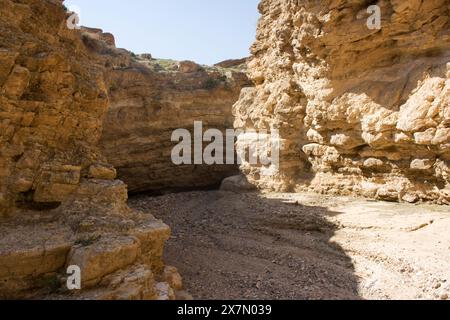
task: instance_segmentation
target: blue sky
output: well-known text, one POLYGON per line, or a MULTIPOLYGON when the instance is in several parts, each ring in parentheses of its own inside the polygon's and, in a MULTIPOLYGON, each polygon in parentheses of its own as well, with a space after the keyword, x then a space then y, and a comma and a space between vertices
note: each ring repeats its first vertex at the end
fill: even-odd
POLYGON ((138 53, 150 53, 157 58, 169 58, 177 60, 192 60, 204 64, 213 64, 228 59, 240 58, 249 56, 249 49, 255 38, 257 20, 259 16, 257 8, 259 0, 132 0, 128 1, 120 0, 66 0, 65 5, 69 8, 74 5, 80 9, 81 25, 101 28, 106 32, 110 32, 115 35, 117 46, 138 53))

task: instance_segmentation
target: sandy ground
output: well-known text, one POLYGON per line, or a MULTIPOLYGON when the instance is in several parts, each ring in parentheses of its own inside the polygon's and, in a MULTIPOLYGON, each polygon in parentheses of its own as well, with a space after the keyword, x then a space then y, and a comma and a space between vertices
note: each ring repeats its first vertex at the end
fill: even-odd
POLYGON ((151 213, 173 227, 173 235, 167 245, 165 262, 177 267, 183 276, 186 289, 197 299, 447 299, 450 294, 450 210, 448 206, 414 205, 378 202, 342 197, 328 197, 310 194, 241 194, 219 191, 175 193, 159 197, 139 196, 130 199, 130 206, 151 213))

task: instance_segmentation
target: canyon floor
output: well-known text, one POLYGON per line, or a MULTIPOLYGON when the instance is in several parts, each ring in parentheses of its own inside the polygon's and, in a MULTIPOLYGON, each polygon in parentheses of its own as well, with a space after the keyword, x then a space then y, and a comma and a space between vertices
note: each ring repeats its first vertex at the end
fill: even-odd
POLYGON ((447 299, 450 291, 450 218, 448 206, 414 205, 372 201, 343 197, 332 197, 310 194, 280 194, 236 193, 220 191, 203 191, 172 194, 154 197, 143 195, 132 197, 129 202, 131 207, 153 214, 171 226, 174 233, 167 245, 165 261, 170 265, 175 265, 183 276, 186 289, 196 299, 447 299))

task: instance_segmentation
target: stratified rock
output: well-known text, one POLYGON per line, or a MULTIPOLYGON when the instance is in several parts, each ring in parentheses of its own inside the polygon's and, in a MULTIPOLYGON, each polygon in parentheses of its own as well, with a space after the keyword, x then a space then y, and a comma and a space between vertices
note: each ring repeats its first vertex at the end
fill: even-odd
POLYGON ((178 289, 182 278, 168 277, 162 260, 164 243, 171 236, 169 227, 151 215, 133 211, 126 206, 127 190, 123 182, 104 180, 86 180, 81 182, 80 188, 57 209, 40 213, 31 211, 12 219, 3 222, 0 227, 0 298, 36 298, 65 299, 70 297, 78 299, 157 299, 156 278, 166 278, 178 289), (70 266, 78 266, 81 271, 81 290, 68 291, 66 285, 66 269, 70 266))
POLYGON ((95 38, 98 40, 102 41, 109 46, 111 46, 115 47, 115 36, 110 33, 104 33, 102 29, 85 27, 81 27, 82 32, 90 34, 90 36, 95 38))
POLYGON ((81 268, 82 284, 86 287, 96 285, 105 276, 113 273, 134 263, 138 257, 139 243, 137 239, 132 237, 118 237, 114 238, 108 237, 104 237, 90 245, 84 246, 82 245, 74 246, 69 255, 67 262, 67 266, 75 265, 81 268))
MULTIPOLYGON (((117 173, 100 152, 98 145, 108 107, 108 83, 105 79, 105 54, 115 52, 113 36, 96 29, 69 30, 66 23, 68 15, 61 1, 26 0, 22 1, 0 0, 0 156, 0 298, 9 299, 13 298, 142 299, 173 298, 171 286, 167 284, 167 295, 160 296, 155 278, 161 278, 165 267, 162 260, 164 243, 170 236, 170 228, 149 214, 133 211, 127 205, 128 192, 125 183, 115 179, 117 173), (81 291, 69 292, 65 282, 67 266, 77 265, 81 270, 81 291)), ((125 52, 119 50, 118 63, 125 64, 131 59, 125 52)))
POLYGON ((117 50, 103 56, 111 67, 107 74, 111 107, 104 122, 101 146, 103 153, 111 164, 117 169, 118 177, 127 184, 130 192, 179 190, 203 187, 218 186, 224 178, 237 174, 239 168, 235 165, 175 165, 171 158, 172 150, 179 142, 172 142, 172 133, 178 129, 189 129, 194 146, 194 121, 203 122, 203 130, 218 129, 225 135, 225 130, 233 128, 232 106, 238 99, 241 88, 251 84, 244 72, 210 67, 204 70, 195 64, 180 62, 183 70, 174 71, 173 67, 177 62, 151 59, 146 59, 141 55, 135 59, 117 50))
POLYGON ((117 175, 116 171, 114 167, 110 165, 105 165, 98 164, 90 166, 89 171, 89 176, 94 179, 114 180, 115 179, 117 175))
POLYGON ((231 59, 220 62, 214 65, 215 67, 228 68, 241 68, 241 67, 245 68, 246 66, 246 64, 249 58, 247 57, 248 58, 236 59, 231 59))
POLYGON ((157 298, 156 285, 152 271, 145 265, 137 265, 127 270, 121 270, 103 279, 100 284, 100 288, 89 290, 81 296, 78 297, 87 300, 153 300, 157 298))
POLYGON ((182 61, 178 62, 178 71, 182 73, 192 73, 196 72, 203 71, 203 67, 198 64, 192 61, 182 61))
POLYGON ((85 49, 78 32, 67 28, 66 23, 67 13, 58 1, 20 1, 0 0, 0 24, 2 31, 0 42, 0 139, 1 148, 0 161, 0 217, 12 214, 18 202, 32 206, 37 203, 53 203, 65 201, 77 188, 81 176, 85 175, 90 165, 102 159, 96 145, 100 137, 103 118, 108 108, 107 92, 103 75, 103 66, 96 64, 97 59, 89 54, 85 49))
POLYGON ((259 22, 257 40, 252 47, 253 56, 249 64, 249 75, 257 87, 243 90, 239 101, 234 108, 236 116, 235 127, 240 129, 279 130, 281 150, 279 171, 274 177, 261 174, 264 166, 254 166, 244 163, 242 169, 251 183, 263 189, 290 190, 310 190, 341 194, 355 194, 387 200, 413 199, 449 203, 450 179, 450 81, 449 77, 450 63, 450 7, 447 0, 413 1, 382 0, 377 3, 381 7, 382 30, 368 28, 368 1, 310 1, 262 0, 259 6, 262 16, 259 22))

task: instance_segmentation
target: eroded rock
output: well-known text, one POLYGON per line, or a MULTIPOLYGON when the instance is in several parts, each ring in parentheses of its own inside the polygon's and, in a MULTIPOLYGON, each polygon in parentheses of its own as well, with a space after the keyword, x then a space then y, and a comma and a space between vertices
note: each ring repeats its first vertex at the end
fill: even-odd
POLYGON ((389 200, 430 201, 449 203, 448 192, 450 187, 449 172, 441 167, 431 164, 435 159, 447 168, 450 160, 449 145, 450 80, 448 76, 450 39, 449 5, 444 0, 427 1, 425 6, 420 6, 419 2, 379 1, 382 17, 382 30, 372 30, 367 27, 367 4, 363 1, 302 1, 262 0, 259 7, 262 16, 259 22, 257 39, 252 48, 253 56, 249 63, 249 75, 257 87, 243 90, 239 101, 234 107, 236 128, 245 129, 268 130, 279 129, 282 143, 279 173, 274 176, 262 175, 263 167, 243 164, 242 169, 251 183, 261 188, 287 191, 308 190, 338 194, 355 194, 389 200), (366 189, 369 184, 375 188, 366 189))
MULTIPOLYGON (((107 69, 103 55, 115 54, 114 37, 97 29, 69 30, 66 23, 68 13, 60 1, 27 0, 23 1, 0 0, 0 27, 2 34, 0 41, 0 288, 0 298, 97 299, 142 299, 173 298, 173 290, 168 283, 164 290, 169 294, 158 294, 156 278, 161 278, 165 267, 162 260, 164 243, 170 236, 169 227, 149 214, 135 211, 127 207, 128 191, 124 182, 116 180, 116 171, 103 155, 98 147, 104 120, 109 106, 107 69), (66 284, 68 266, 78 266, 81 270, 81 291, 68 291, 66 284)), ((117 63, 128 63, 131 58, 128 52, 118 50, 117 63)), ((178 288, 180 283, 171 278, 178 288)))
POLYGON ((187 129, 194 138, 194 121, 202 121, 204 130, 217 129, 225 134, 225 130, 233 128, 232 106, 238 99, 241 88, 251 84, 242 70, 213 67, 202 67, 192 62, 179 62, 164 60, 159 60, 142 55, 132 59, 129 54, 112 49, 110 53, 104 57, 112 67, 108 73, 110 108, 106 117, 101 142, 101 149, 108 160, 117 170, 118 177, 127 184, 130 192, 155 192, 219 186, 223 179, 238 173, 238 167, 234 165, 174 165, 171 156, 172 150, 179 142, 172 142, 172 133, 178 129, 187 129))
POLYGON ((251 192, 256 190, 256 187, 254 185, 250 184, 246 177, 243 175, 237 175, 239 176, 234 176, 224 179, 222 182, 220 190, 225 191, 240 193, 243 192, 251 192))

